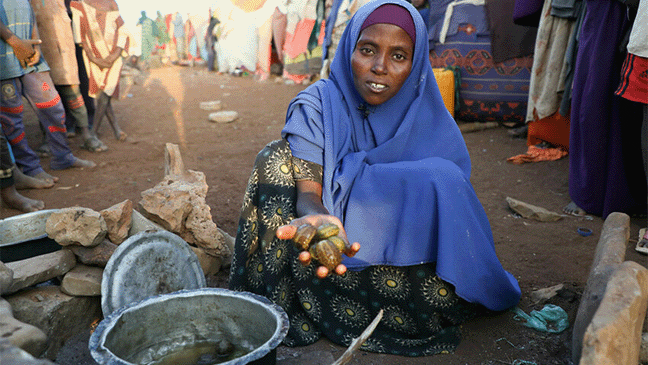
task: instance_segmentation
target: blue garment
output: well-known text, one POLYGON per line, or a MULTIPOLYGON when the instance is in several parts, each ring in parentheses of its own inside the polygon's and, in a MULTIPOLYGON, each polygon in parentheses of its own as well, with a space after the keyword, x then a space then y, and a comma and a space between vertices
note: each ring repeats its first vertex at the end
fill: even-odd
MULTIPOLYGON (((2 0, 0 3, 0 19, 2 23, 18 37, 22 39, 31 39, 32 31, 35 20, 31 6, 28 0, 2 0)), ((22 68, 18 60, 14 55, 12 47, 7 44, 4 40, 0 39, 0 80, 15 78, 33 72, 49 71, 50 69, 42 55, 38 63, 34 66, 26 68, 22 68)))
MULTIPOLYGON (((453 7, 449 25, 447 31, 446 37, 450 37, 457 33, 460 25, 469 23, 476 27, 474 31, 475 35, 489 35, 488 23, 482 6, 474 5, 469 3, 465 3, 453 7)), ((440 37, 444 21, 449 4, 454 2, 454 0, 429 0, 430 5, 426 24, 428 25, 428 37, 430 49, 434 49, 435 42, 439 42, 440 37)))
POLYGON ((496 255, 488 219, 470 183, 470 161, 464 140, 455 122, 444 106, 428 57, 427 31, 422 18, 414 7, 402 0, 381 0, 372 2, 359 9, 344 31, 333 62, 329 79, 319 81, 300 93, 290 104, 282 134, 289 142, 294 156, 323 165, 323 203, 330 213, 341 219, 351 242, 358 241, 362 247, 355 257, 345 259, 343 263, 351 269, 357 270, 373 265, 403 266, 436 261, 438 276, 455 286, 457 294, 468 301, 479 303, 492 310, 502 310, 517 304, 521 295, 517 280, 503 269, 496 255), (398 4, 409 10, 414 20, 417 34, 411 73, 397 94, 382 105, 368 107, 355 89, 350 59, 364 19, 377 7, 387 2, 398 4))
POLYGON ((50 166, 54 171, 69 168, 76 160, 67 144, 65 122, 65 113, 63 104, 59 95, 56 90, 48 72, 34 72, 20 77, 0 81, 0 86, 3 91, 0 95, 0 120, 5 134, 13 150, 16 163, 26 175, 33 176, 43 171, 38 157, 27 143, 23 121, 23 96, 29 102, 46 134, 47 142, 51 152, 50 166))

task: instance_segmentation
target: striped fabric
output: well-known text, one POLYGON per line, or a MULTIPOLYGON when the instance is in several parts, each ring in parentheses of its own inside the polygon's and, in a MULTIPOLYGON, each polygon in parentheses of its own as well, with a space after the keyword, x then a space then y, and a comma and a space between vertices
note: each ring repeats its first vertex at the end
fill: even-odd
POLYGON ((86 52, 90 50, 95 57, 105 59, 118 47, 122 48, 122 57, 128 56, 129 41, 129 35, 124 26, 124 22, 119 14, 118 10, 106 11, 98 10, 83 1, 76 1, 71 3, 73 15, 73 30, 75 42, 85 44, 83 56, 89 80, 89 95, 94 98, 101 92, 111 96, 118 90, 120 73, 124 62, 121 57, 116 60, 110 68, 102 69, 96 64, 90 61, 86 52))

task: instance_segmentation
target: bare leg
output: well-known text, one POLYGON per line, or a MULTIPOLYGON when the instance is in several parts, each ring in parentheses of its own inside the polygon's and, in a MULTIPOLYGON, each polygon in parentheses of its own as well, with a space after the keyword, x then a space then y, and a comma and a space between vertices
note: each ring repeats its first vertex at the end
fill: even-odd
POLYGON ((55 185, 53 180, 45 180, 25 175, 17 168, 14 167, 13 171, 13 175, 16 189, 37 189, 50 188, 55 185))
MULTIPOLYGON (((641 133, 641 145, 643 160, 644 167, 644 171, 646 175, 646 179, 648 182, 648 104, 644 104, 643 109, 643 119, 641 133)), ((646 228, 647 227, 646 231, 640 241, 638 246, 643 247, 648 247, 648 220, 646 228)), ((647 199, 647 209, 648 207, 648 197, 647 199)))
POLYGON ((0 189, 0 194, 2 203, 8 207, 14 209, 24 212, 32 212, 40 210, 45 207, 43 201, 30 199, 19 194, 16 189, 14 185, 0 189))
POLYGON ((51 152, 46 138, 46 132, 42 124, 40 122, 39 125, 41 132, 41 143, 35 152, 42 158, 46 158, 51 156, 51 152))
POLYGON ((109 122, 110 122, 114 132, 115 138, 120 141, 125 141, 127 137, 127 134, 121 130, 116 120, 112 106, 111 100, 109 98, 108 103, 106 110, 106 116, 109 122))
POLYGON ((96 136, 98 135, 98 131, 101 123, 106 113, 107 106, 110 98, 106 93, 101 92, 96 100, 96 107, 95 111, 93 124, 92 129, 92 133, 96 136))

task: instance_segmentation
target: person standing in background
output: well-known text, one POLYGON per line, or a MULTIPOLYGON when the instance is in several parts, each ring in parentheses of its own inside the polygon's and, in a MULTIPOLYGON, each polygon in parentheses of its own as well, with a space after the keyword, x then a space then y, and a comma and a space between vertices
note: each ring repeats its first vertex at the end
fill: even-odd
POLYGON ((140 59, 143 61, 147 61, 152 54, 157 42, 157 37, 158 29, 155 23, 152 19, 148 18, 145 11, 141 11, 141 16, 138 20, 137 25, 141 25, 142 30, 141 49, 141 54, 140 59))
POLYGON ((174 28, 174 37, 176 45, 176 51, 179 61, 186 59, 186 55, 185 34, 184 27, 185 27, 183 19, 180 13, 176 12, 172 21, 174 28))
POLYGON ((89 95, 96 99, 96 109, 92 132, 96 136, 104 116, 109 120, 116 139, 124 142, 128 135, 122 131, 118 124, 111 105, 111 98, 119 95, 119 81, 124 57, 128 57, 129 35, 124 26, 124 22, 119 13, 118 6, 114 0, 85 0, 72 2, 71 6, 73 13, 73 25, 75 42, 83 44, 83 55, 89 79, 89 95))
POLYGON ((28 0, 1 0, 0 5, 0 117, 4 134, 11 146, 17 165, 25 175, 44 180, 48 183, 59 181, 56 177, 50 175, 43 170, 38 157, 28 144, 23 123, 23 96, 29 101, 46 133, 48 145, 52 155, 50 166, 54 171, 70 168, 91 168, 97 165, 93 162, 80 159, 74 156, 67 143, 65 123, 65 111, 59 95, 49 75, 50 68, 41 54, 39 46, 41 42, 31 6, 28 0))
MULTIPOLYGON (((643 109, 642 125, 641 130, 641 147, 643 159, 644 172, 648 182, 648 0, 639 0, 637 7, 637 14, 631 30, 627 47, 627 55, 621 71, 621 82, 615 93, 625 99, 641 104, 643 109)), ((638 246, 648 248, 648 228, 645 228, 644 234, 641 237, 638 246)), ((647 196, 647 207, 648 205, 648 194, 647 196)))
POLYGON ((31 5, 35 14, 40 36, 43 41, 41 48, 44 57, 50 67, 50 75, 57 91, 62 98, 66 114, 71 116, 74 122, 69 128, 69 132, 73 132, 75 127, 81 130, 83 141, 81 147, 92 152, 107 151, 107 146, 90 133, 87 112, 84 100, 79 87, 80 82, 74 43, 72 33, 71 19, 68 14, 63 0, 31 0, 31 5))
POLYGON ((220 22, 213 13, 211 9, 209 9, 209 24, 206 31, 205 36, 205 42, 208 54, 207 61, 207 66, 209 71, 216 71, 216 52, 214 47, 216 42, 217 42, 217 38, 214 34, 214 29, 220 22))

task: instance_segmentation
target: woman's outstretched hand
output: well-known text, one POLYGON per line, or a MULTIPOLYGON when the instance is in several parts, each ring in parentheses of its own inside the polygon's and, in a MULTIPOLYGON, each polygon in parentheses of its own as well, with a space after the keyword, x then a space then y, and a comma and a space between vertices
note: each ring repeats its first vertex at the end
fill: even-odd
MULTIPOLYGON (((343 227, 339 219, 336 216, 321 214, 309 215, 292 220, 290 224, 281 226, 277 229, 276 234, 277 238, 285 240, 289 240, 293 238, 301 225, 308 224, 317 227, 327 223, 332 223, 338 226, 340 230, 337 236, 344 240, 348 248, 344 253, 348 256, 351 257, 360 250, 360 244, 356 242, 349 246, 349 243, 343 227)), ((310 252, 305 250, 300 253, 298 258, 303 265, 309 265, 312 258, 310 252)), ((325 266, 319 266, 316 271, 317 278, 325 278, 329 273, 329 269, 325 266)), ((343 275, 347 269, 345 265, 339 264, 334 270, 335 273, 339 275, 343 275)))

